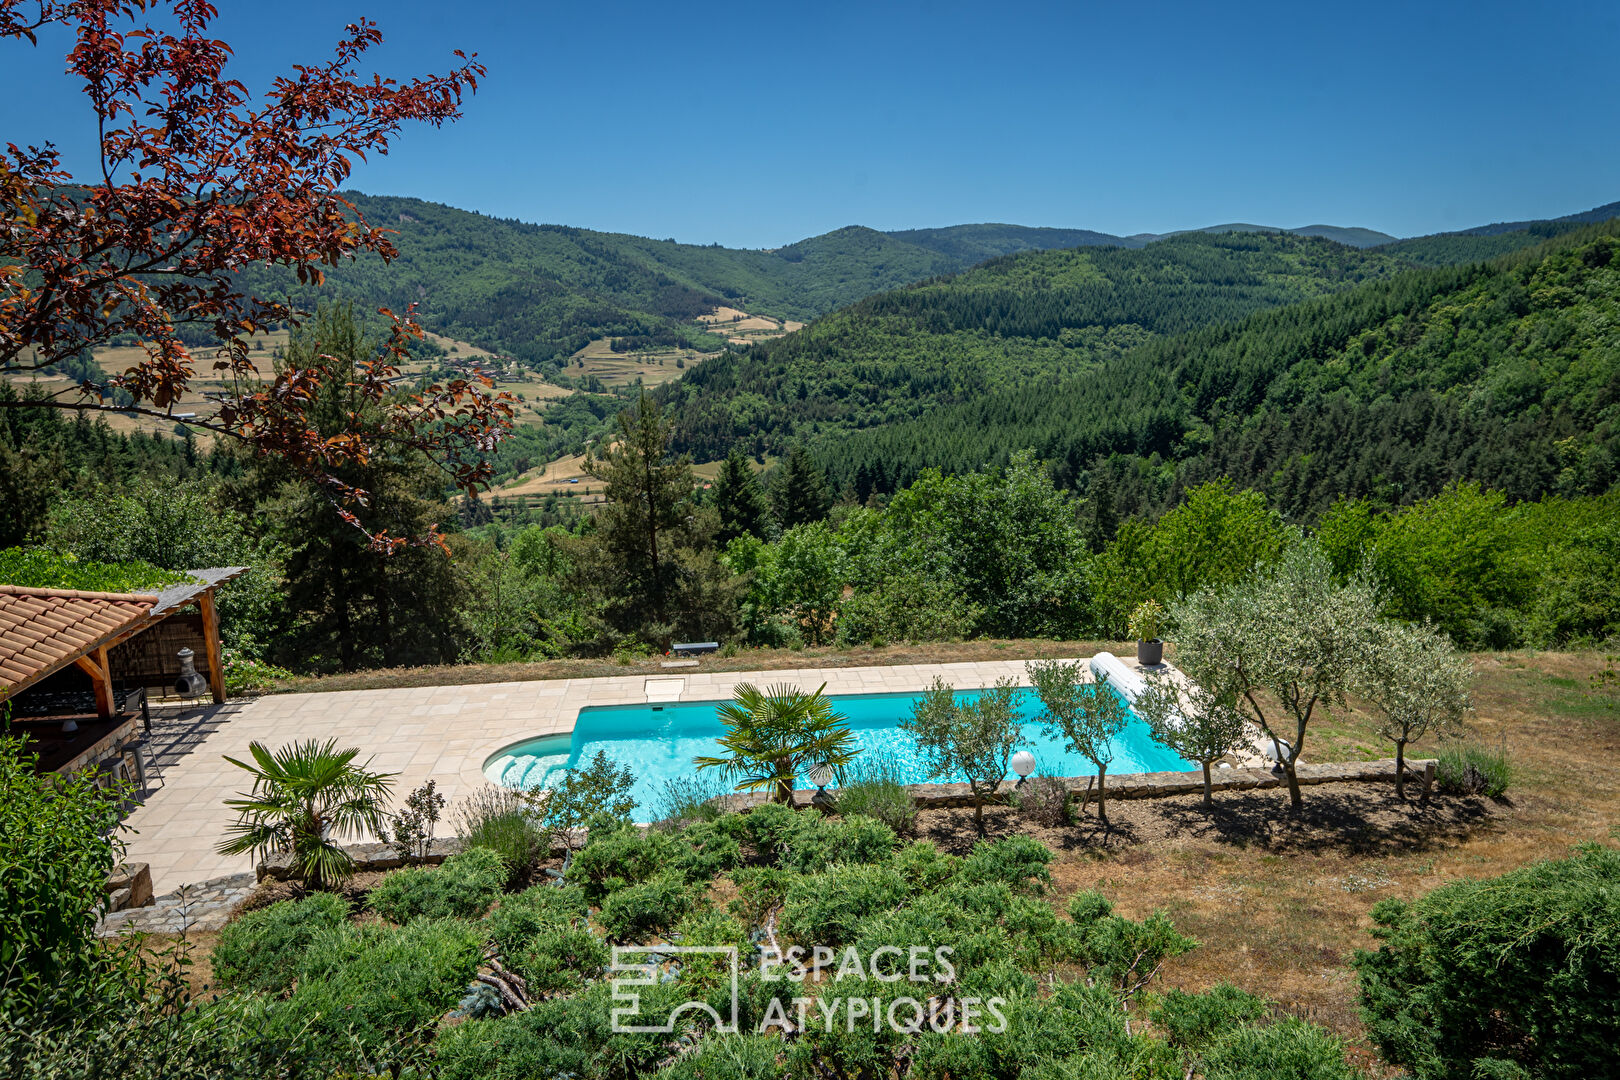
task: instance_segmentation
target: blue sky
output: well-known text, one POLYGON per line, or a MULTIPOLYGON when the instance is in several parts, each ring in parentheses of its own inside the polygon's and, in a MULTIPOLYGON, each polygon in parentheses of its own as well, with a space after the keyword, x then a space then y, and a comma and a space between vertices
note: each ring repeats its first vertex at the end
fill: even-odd
MULTIPOLYGON (((359 189, 419 197, 502 216, 733 246, 774 246, 854 222, 889 229, 988 221, 1087 228, 1122 234, 1236 221, 1366 226, 1401 235, 1567 213, 1620 199, 1620 3, 1434 3, 910 3, 754 5, 663 3, 327 3, 222 1, 216 32, 237 49, 239 78, 256 87, 293 61, 318 62, 352 17, 375 17, 389 40, 373 57, 377 69, 396 76, 449 67, 453 47, 478 52, 491 73, 455 127, 408 129, 391 155, 357 171, 359 189)), ((38 50, 7 41, 0 71, 0 140, 58 143, 71 169, 89 165, 94 127, 78 88, 60 73, 66 39, 46 36, 38 50)))

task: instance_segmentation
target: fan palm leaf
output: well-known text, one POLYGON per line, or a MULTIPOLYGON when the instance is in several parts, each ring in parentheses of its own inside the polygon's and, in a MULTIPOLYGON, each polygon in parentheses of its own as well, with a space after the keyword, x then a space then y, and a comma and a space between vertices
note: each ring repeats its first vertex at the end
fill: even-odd
POLYGON ((847 726, 847 718, 835 710, 823 686, 809 694, 790 684, 775 684, 763 691, 749 682, 736 685, 733 700, 720 706, 716 713, 728 731, 718 742, 728 756, 698 756, 693 762, 701 769, 713 767, 735 781, 735 791, 770 790, 775 801, 790 801, 795 777, 807 767, 821 762, 830 765, 841 783, 845 768, 859 751, 847 726))
POLYGON ((217 849, 222 855, 249 854, 261 858, 274 854, 291 853, 296 872, 313 886, 347 876, 352 871, 352 861, 337 840, 378 832, 395 774, 377 773, 355 763, 358 749, 338 749, 335 739, 324 744, 309 739, 273 751, 258 741, 249 745, 252 764, 227 756, 226 760, 253 775, 252 791, 225 802, 237 815, 217 849))

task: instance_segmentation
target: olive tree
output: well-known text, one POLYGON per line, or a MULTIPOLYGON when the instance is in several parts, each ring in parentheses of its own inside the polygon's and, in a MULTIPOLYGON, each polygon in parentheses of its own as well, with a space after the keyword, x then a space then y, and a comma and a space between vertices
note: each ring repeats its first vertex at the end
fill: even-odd
POLYGON ((1026 672, 1044 708, 1040 720, 1048 737, 1062 738, 1069 751, 1086 757, 1097 769, 1097 804, 1099 820, 1106 826, 1105 782, 1106 770, 1113 758, 1115 741, 1125 728, 1132 715, 1130 709, 1105 681, 1081 681, 1087 675, 1083 662, 1050 660, 1027 663, 1026 672))
POLYGON ((1322 708, 1343 705, 1348 691, 1362 682, 1368 654, 1379 625, 1380 595, 1369 574, 1362 572, 1341 583, 1335 579, 1330 562, 1315 546, 1302 544, 1290 550, 1277 562, 1236 583, 1200 591, 1171 608, 1171 622, 1177 629, 1177 663, 1193 681, 1209 686, 1231 686, 1238 702, 1277 746, 1294 812, 1303 806, 1296 769, 1311 722, 1322 708))
POLYGON ((1376 628, 1355 691, 1381 714, 1380 734, 1396 744, 1396 788, 1398 797, 1404 798, 1405 747, 1430 733, 1445 734, 1456 730, 1470 707, 1474 672, 1471 662, 1457 650, 1450 638, 1432 625, 1385 621, 1376 628))
POLYGON ((1205 807, 1212 806, 1212 765, 1216 760, 1238 749, 1252 749, 1251 722, 1240 705, 1238 689, 1230 685, 1212 687, 1192 681, 1181 687, 1166 673, 1145 673, 1146 688, 1133 702, 1135 710, 1146 722, 1154 739, 1187 760, 1197 762, 1202 766, 1205 807))
POLYGON ((957 703, 954 688, 937 676, 915 705, 911 716, 899 725, 911 733, 933 778, 946 782, 960 776, 969 785, 978 833, 985 836, 983 806, 987 797, 994 793, 1007 774, 1009 758, 1016 747, 1024 743, 1014 702, 1019 688, 1016 680, 1007 678, 984 690, 973 702, 957 703))

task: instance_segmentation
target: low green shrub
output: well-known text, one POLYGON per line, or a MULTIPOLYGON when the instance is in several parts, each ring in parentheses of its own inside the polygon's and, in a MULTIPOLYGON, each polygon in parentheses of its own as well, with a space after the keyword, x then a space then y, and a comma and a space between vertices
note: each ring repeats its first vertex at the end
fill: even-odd
POLYGON ((953 879, 961 871, 962 861, 959 857, 941 853, 931 841, 914 841, 896 853, 890 860, 890 865, 904 876, 913 889, 919 891, 931 891, 953 879))
POLYGON ((875 760, 853 766, 849 780, 837 793, 836 811, 844 817, 863 816, 882 822, 898 835, 909 835, 914 831, 917 813, 916 803, 897 769, 888 762, 875 760))
POLYGON ((1172 989, 1165 993, 1151 1013, 1152 1021, 1166 1036, 1173 1045, 1199 1053, 1232 1027, 1261 1020, 1267 1011, 1264 1001, 1229 984, 1221 983, 1203 993, 1194 994, 1172 989))
POLYGON ((584 927, 554 926, 529 936, 519 952, 510 958, 509 966, 525 979, 531 997, 568 993, 581 989, 587 981, 600 976, 611 961, 610 947, 584 927))
POLYGON ((640 882, 619 888, 608 895, 600 907, 598 921, 610 938, 620 942, 639 941, 675 925, 695 906, 696 901, 693 890, 679 873, 664 873, 640 882))
POLYGON ((1203 1077, 1207 1080, 1361 1080, 1363 1074, 1345 1061, 1343 1041, 1321 1028, 1295 1017, 1288 1017, 1276 1023, 1265 1026, 1238 1026, 1230 1029, 1210 1046, 1203 1058, 1203 1077))
POLYGON ((1620 1043, 1620 1013, 1613 1005, 1620 988, 1620 851, 1592 846, 1570 858, 1537 863, 1494 879, 1460 882, 1442 887, 1413 902, 1386 899, 1371 909, 1380 948, 1355 954, 1362 1009, 1370 1037, 1391 1062, 1407 1067, 1419 1080, 1462 1080, 1476 1076, 1532 1076, 1549 1080, 1573 1080, 1612 1073, 1615 1046, 1620 1043))
POLYGON ((477 925, 453 919, 417 919, 401 927, 345 925, 315 936, 299 965, 297 988, 286 1001, 274 1004, 265 1015, 265 1037, 289 1041, 298 1036, 309 1049, 305 1062, 311 1071, 360 1068, 380 1054, 395 1054, 430 1039, 441 1016, 458 1004, 475 973, 484 949, 484 935, 477 925))
POLYGON ((1502 796, 1513 782, 1514 770, 1505 750, 1491 748, 1470 743, 1454 743, 1442 748, 1437 755, 1436 784, 1440 791, 1447 794, 1466 795, 1482 794, 1494 798, 1502 796))
POLYGON ((1198 946, 1197 940, 1178 933, 1167 916, 1157 910, 1140 923, 1113 914, 1112 905, 1098 893, 1081 891, 1072 897, 1068 908, 1077 938, 1076 944, 1077 958, 1088 967, 1088 975, 1100 984, 1107 983, 1123 996, 1133 994, 1164 960, 1183 954, 1198 946))
POLYGON ((538 863, 550 854, 550 835, 528 793, 492 786, 481 790, 455 804, 453 813, 457 834, 466 848, 484 847, 500 855, 508 873, 508 884, 516 886, 528 881, 538 863))
POLYGON ((612 892, 663 874, 675 874, 690 883, 704 882, 738 865, 743 853, 734 831, 723 826, 722 821, 696 823, 674 832, 654 829, 642 830, 628 823, 592 829, 584 848, 575 854, 567 870, 567 880, 580 886, 590 901, 601 905, 612 892))
POLYGON ((728 907, 733 916, 750 926, 757 926, 764 920, 768 911, 783 899, 792 874, 777 867, 745 867, 732 871, 731 878, 737 889, 737 896, 730 901, 728 907))
POLYGON ((666 867, 673 855, 676 843, 668 833, 654 830, 643 831, 627 824, 620 827, 592 829, 583 848, 575 853, 567 870, 567 880, 580 886, 592 904, 600 904, 612 891, 650 879, 666 867))
POLYGON ((773 1036, 742 1032, 706 1038, 695 1052, 679 1058, 671 1065, 657 1074, 658 1080, 773 1080, 784 1075, 779 1059, 786 1049, 782 1039, 773 1036))
POLYGON ((787 844, 789 837, 798 825, 802 815, 789 806, 776 803, 766 803, 745 814, 729 815, 718 822, 721 827, 734 830, 738 838, 751 849, 754 859, 761 862, 777 862, 787 844))
POLYGON ((588 914, 589 904, 582 890, 576 886, 537 885, 517 894, 507 896, 483 919, 487 934, 506 957, 516 956, 537 934, 580 924, 588 914))
POLYGON ((806 945, 841 946, 853 941, 862 920, 894 908, 907 898, 911 891, 905 879, 891 867, 881 864, 845 863, 834 866, 822 874, 795 877, 787 888, 782 918, 782 929, 794 940, 806 945))
POLYGON ((368 906, 394 923, 404 923, 417 918, 476 918, 483 915, 500 895, 510 875, 503 860, 495 851, 475 846, 449 858, 440 866, 406 868, 387 875, 368 897, 368 906))
POLYGON ((1043 893, 1052 880, 1048 865, 1052 860, 1052 852, 1038 841, 1026 836, 1016 835, 992 842, 980 842, 962 862, 961 875, 971 881, 1001 881, 1017 892, 1035 894, 1043 893))
POLYGON ((438 1080, 487 1080, 494 1077, 528 1078, 589 1075, 593 1055, 607 1036, 605 1015, 601 1027, 577 1022, 588 1018, 570 997, 538 1002, 532 1009, 495 1019, 475 1020, 458 1025, 442 1033, 433 1045, 438 1080))
POLYGON ((817 813, 802 813, 787 839, 780 861, 783 868, 812 875, 840 863, 876 863, 888 858, 896 846, 896 835, 888 825, 868 817, 829 818, 817 813))
POLYGON ((348 902, 333 893, 315 893, 303 899, 283 901, 243 914, 225 926, 210 957, 214 975, 223 985, 240 990, 279 995, 289 990, 309 944, 320 934, 345 925, 349 914, 348 902))
POLYGON ((689 882, 696 883, 710 880, 719 874, 737 867, 742 861, 741 845, 731 831, 721 828, 719 821, 707 821, 689 825, 677 833, 669 867, 680 872, 689 882))

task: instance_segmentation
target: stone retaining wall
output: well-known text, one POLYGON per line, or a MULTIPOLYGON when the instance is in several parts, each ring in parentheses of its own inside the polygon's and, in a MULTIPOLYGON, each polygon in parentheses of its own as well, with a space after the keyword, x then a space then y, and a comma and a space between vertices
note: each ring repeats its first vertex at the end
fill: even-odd
MULTIPOLYGON (((1107 776, 1107 797, 1129 799, 1201 794, 1203 790, 1202 769, 1191 771, 1121 774, 1107 776)), ((1395 781, 1395 759, 1379 759, 1371 761, 1347 763, 1299 764, 1295 770, 1301 787, 1331 783, 1395 781)), ((1217 792, 1286 787, 1285 774, 1257 768, 1218 768, 1212 772, 1212 791, 1217 792)), ((906 785, 920 809, 971 807, 971 788, 965 783, 906 785)), ((769 801, 762 793, 724 796, 719 804, 731 811, 745 811, 769 801)), ((1083 795, 1089 788, 1095 790, 1095 776, 1061 778, 1072 795, 1083 795)), ((1428 759, 1407 759, 1407 777, 1421 782, 1428 759)), ((1017 785, 1005 780, 988 802, 1003 805, 1017 785)), ((810 806, 814 791, 800 790, 794 792, 794 806, 801 808, 810 806)))
MULTIPOLYGON (((433 840, 427 854, 420 857, 403 858, 392 844, 364 843, 344 846, 354 863, 354 873, 377 872, 401 868, 405 866, 438 865, 462 850, 461 841, 455 837, 440 837, 433 840)), ((291 855, 277 855, 262 861, 255 869, 257 880, 262 882, 268 878, 283 882, 293 876, 291 855)))

